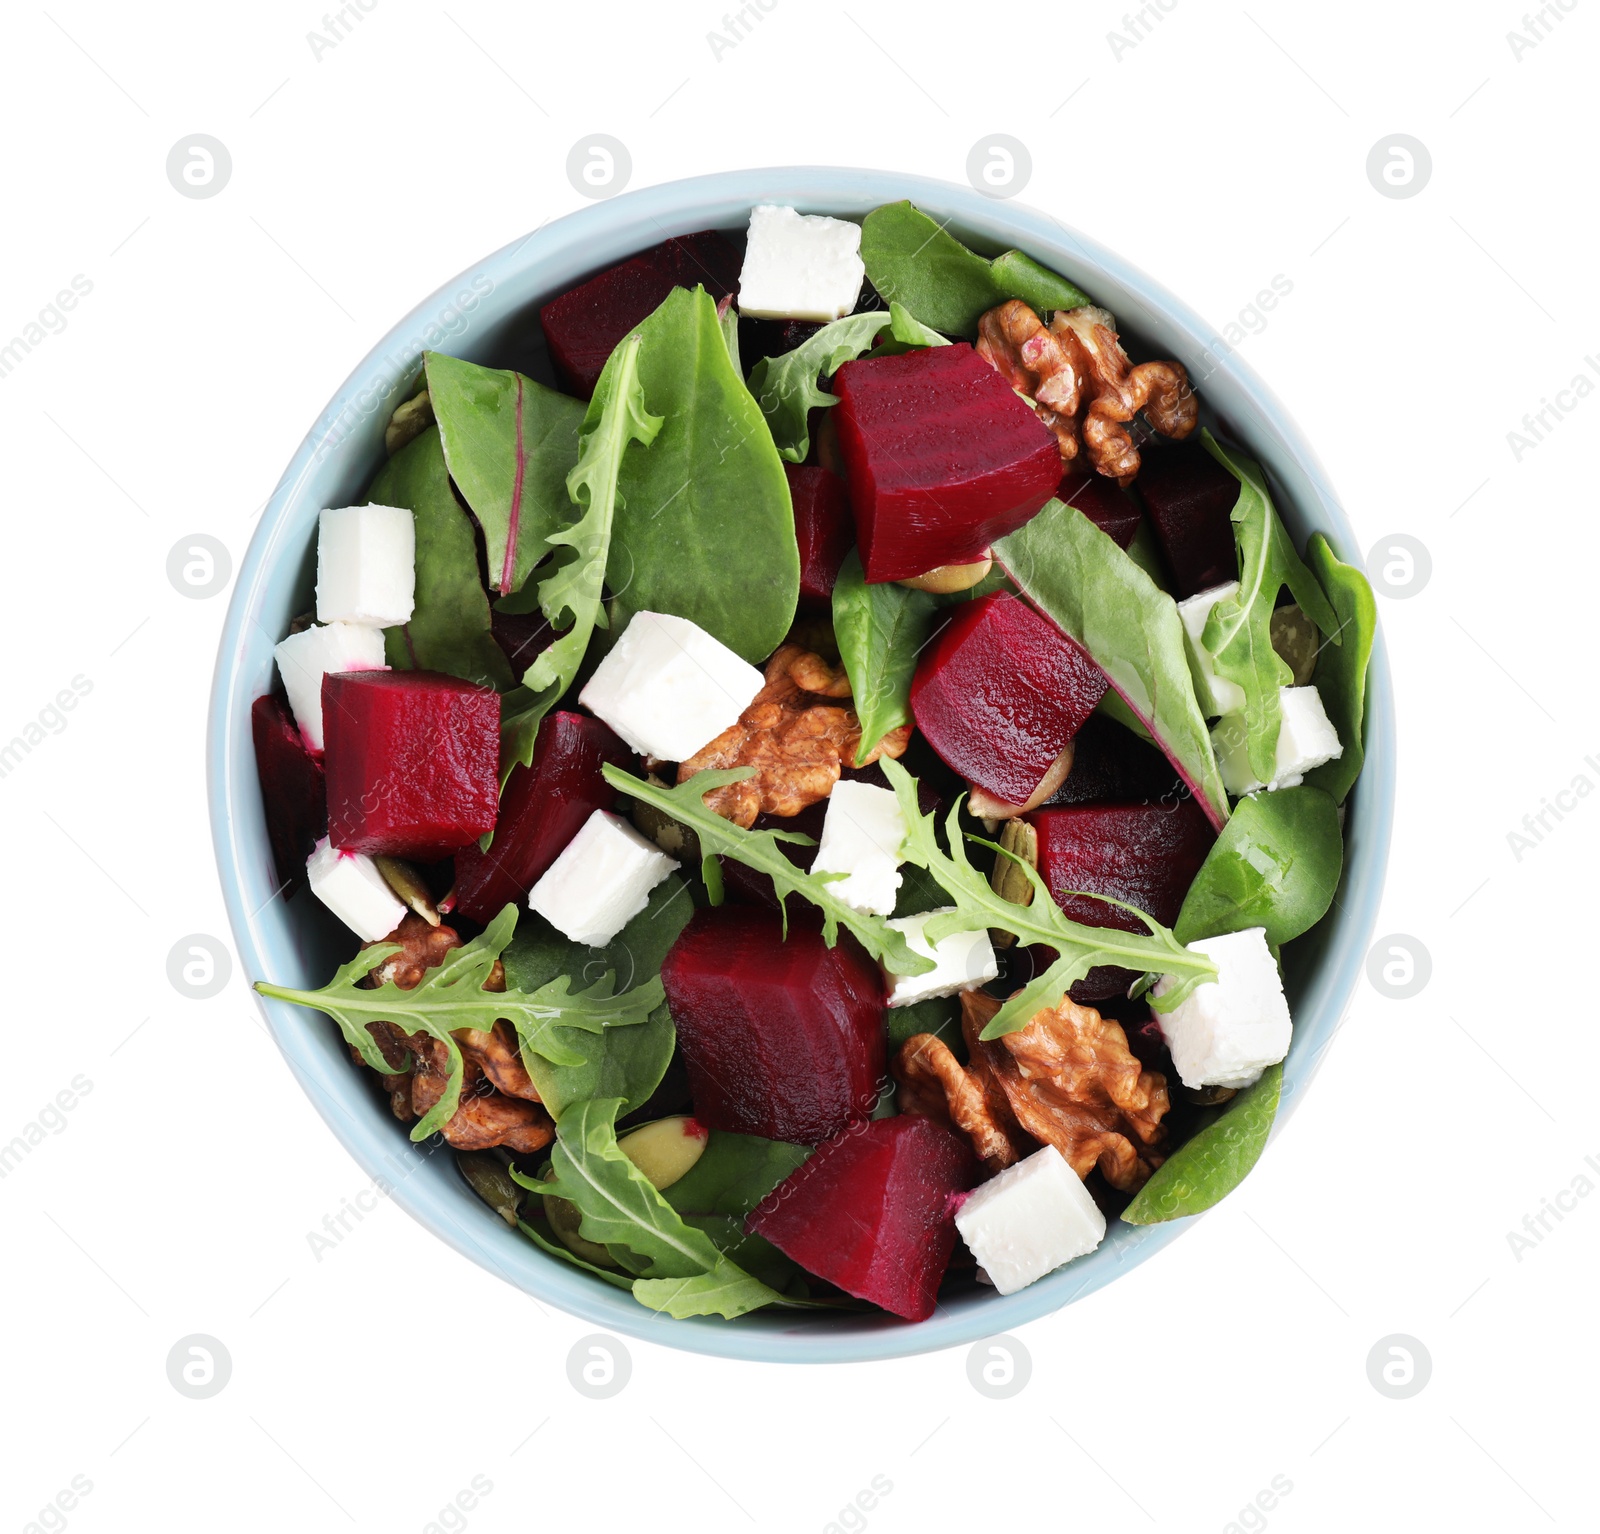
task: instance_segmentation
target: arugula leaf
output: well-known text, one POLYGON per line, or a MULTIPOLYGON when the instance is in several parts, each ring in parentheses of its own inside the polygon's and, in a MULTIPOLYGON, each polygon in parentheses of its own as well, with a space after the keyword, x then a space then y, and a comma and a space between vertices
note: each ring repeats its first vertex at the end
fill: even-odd
POLYGON ((437 426, 431 426, 386 461, 368 491, 369 502, 411 509, 415 522, 415 608, 408 623, 384 630, 386 659, 392 668, 439 671, 505 692, 513 683, 510 667, 491 634, 489 602, 480 583, 475 537, 471 521, 452 490, 437 426))
POLYGON ((970 250, 940 224, 905 200, 878 208, 864 218, 860 251, 869 278, 883 299, 898 301, 935 329, 950 335, 975 336, 980 315, 1011 298, 1021 298, 1036 310, 1074 309, 1091 301, 1080 289, 1015 249, 988 261, 970 250))
MULTIPOLYGON (((1043 944, 1057 950, 1057 960, 1008 999, 980 1036, 987 1040, 1022 1029, 1040 1009, 1057 1005, 1070 986, 1097 965, 1108 964, 1174 977, 1179 983, 1160 1000, 1166 1011, 1188 996, 1195 986, 1217 976, 1212 960, 1184 948, 1169 930, 1137 908, 1109 897, 1096 897, 1137 914, 1149 930, 1142 934, 1082 925, 1065 916, 1037 871, 1020 858, 1015 860, 1035 890, 1029 906, 1020 906, 997 895, 986 876, 970 864, 959 824, 960 799, 947 815, 948 854, 939 845, 935 817, 920 812, 915 779, 897 760, 885 759, 881 764, 895 792, 909 832, 902 852, 906 860, 931 872, 955 907, 937 914, 925 925, 924 937, 932 945, 953 934, 998 928, 1012 933, 1024 944, 1043 944)), ((997 843, 969 838, 1001 855, 1010 856, 997 843)))
POLYGON ((608 976, 585 992, 573 992, 571 977, 564 974, 530 992, 511 987, 500 993, 482 989, 494 962, 508 945, 517 921, 517 908, 509 903, 478 938, 452 951, 413 988, 403 989, 388 981, 372 989, 356 984, 401 948, 397 943, 379 943, 363 949, 321 989, 301 990, 257 982, 255 989, 263 995, 325 1012, 371 1068, 387 1075, 392 1071, 367 1026, 382 1020, 407 1033, 424 1033, 444 1044, 449 1063, 445 1094, 412 1130, 411 1139, 421 1141, 441 1128, 458 1110, 465 1062, 453 1033, 458 1028, 489 1032, 499 1018, 511 1022, 525 1056, 567 1065, 580 1065, 583 1058, 561 1039, 557 1029, 578 1029, 589 1033, 641 1023, 665 998, 659 978, 618 996, 608 976))
POLYGON ((1334 898, 1342 868, 1342 839, 1335 803, 1323 790, 1301 785, 1243 799, 1219 835, 1189 889, 1173 929, 1178 942, 1184 943, 1259 926, 1265 928, 1268 943, 1280 946, 1309 929, 1326 914, 1334 898))
POLYGON ((1183 628, 1173 598, 1159 588, 1142 569, 1080 510, 1053 499, 1024 527, 995 543, 994 552, 1025 596, 1088 654, 1183 778, 1217 830, 1227 821, 1228 804, 1205 719, 1196 697, 1183 628))
POLYGON ((794 832, 744 830, 705 806, 704 795, 729 783, 742 781, 754 774, 754 767, 698 772, 682 784, 668 788, 647 783, 608 763, 602 768, 606 780, 621 792, 656 807, 696 833, 705 856, 727 855, 772 878, 781 904, 790 893, 802 895, 822 912, 824 942, 834 945, 841 925, 851 932, 871 955, 903 975, 921 974, 935 967, 932 961, 913 952, 902 933, 888 926, 884 918, 857 911, 845 903, 830 887, 842 874, 813 874, 796 867, 783 853, 779 842, 814 845, 813 839, 794 832))
MULTIPOLYGON (((631 1291, 633 1287, 633 1280, 630 1275, 601 1267, 579 1257, 561 1242, 547 1240, 530 1222, 519 1220, 517 1227, 520 1232, 548 1255, 560 1258, 615 1287, 631 1291)), ((528 1180, 517 1178, 519 1182, 528 1180)))
POLYGON ((832 596, 832 618, 841 658, 852 688, 852 703, 861 724, 856 766, 861 764, 887 733, 910 720, 909 692, 919 653, 926 642, 938 607, 932 595, 894 583, 867 584, 858 551, 852 549, 842 565, 832 596))
POLYGON ((1276 776, 1275 755, 1281 724, 1279 688, 1293 683, 1293 672, 1271 646, 1271 621, 1281 587, 1286 584, 1308 618, 1337 645, 1337 620, 1326 597, 1300 558, 1274 508, 1260 465, 1241 455, 1229 455, 1206 430, 1201 437, 1208 452, 1240 482, 1240 495, 1231 513, 1240 570, 1239 589, 1235 597, 1216 603, 1208 616, 1202 642, 1211 655, 1218 675, 1237 684, 1245 693, 1244 721, 1250 770, 1264 783, 1276 776))
POLYGON ((1308 773, 1305 781, 1328 792, 1336 803, 1342 803, 1363 767, 1364 753, 1366 677, 1376 631, 1376 609, 1372 590, 1362 571, 1337 559, 1326 537, 1318 532, 1309 539, 1307 561, 1325 589, 1338 621, 1339 644, 1334 648, 1326 644, 1319 650, 1313 681, 1344 748, 1340 757, 1308 773))
POLYGON ((490 588, 506 594, 518 590, 546 551, 545 538, 570 515, 564 481, 577 458, 579 428, 585 414, 582 403, 514 372, 486 368, 434 352, 424 352, 427 386, 450 474, 484 531, 490 588))

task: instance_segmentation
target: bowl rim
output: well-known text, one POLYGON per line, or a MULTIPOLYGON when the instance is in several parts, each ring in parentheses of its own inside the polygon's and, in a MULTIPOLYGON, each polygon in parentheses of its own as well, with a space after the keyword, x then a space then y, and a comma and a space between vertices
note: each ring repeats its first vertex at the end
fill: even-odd
MULTIPOLYGON (((322 463, 344 444, 352 411, 370 417, 385 399, 363 403, 387 377, 391 392, 406 376, 393 362, 474 274, 497 274, 508 288, 554 254, 644 223, 666 234, 731 224, 717 213, 775 199, 813 210, 855 212, 903 198, 948 212, 949 221, 1083 277, 1091 292, 1097 276, 1135 296, 1145 323, 1123 319, 1130 329, 1175 331, 1180 361, 1226 348, 1215 328, 1132 264, 1044 211, 932 178, 844 167, 791 166, 729 171, 669 181, 592 203, 501 247, 423 300, 384 335, 351 372, 300 444, 261 514, 238 571, 218 647, 205 735, 209 816, 223 897, 243 970, 250 981, 281 972, 289 939, 262 919, 280 901, 271 895, 253 908, 246 897, 244 843, 262 838, 241 800, 241 781, 255 782, 248 708, 240 665, 266 577, 286 551, 291 513, 301 511, 322 463)), ((1118 1239, 1012 1296, 987 1294, 914 1325, 875 1315, 868 1327, 845 1321, 788 1326, 768 1313, 731 1322, 710 1318, 672 1320, 532 1246, 479 1203, 470 1210, 415 1172, 432 1152, 411 1142, 381 1111, 357 1069, 332 1072, 310 1034, 324 1018, 251 993, 273 1038, 316 1110, 369 1177, 426 1229, 521 1291, 615 1332, 701 1354, 766 1362, 858 1362, 908 1356, 988 1339, 1062 1308, 1163 1250, 1199 1217, 1137 1228, 1113 1222, 1118 1239)), ((1394 812, 1396 751, 1392 680, 1380 621, 1368 676, 1365 763, 1347 813, 1346 856, 1336 921, 1312 976, 1319 992, 1297 1020, 1274 1137, 1295 1110, 1348 1010, 1374 929, 1386 875, 1394 812)), ((1305 494, 1289 505, 1294 518, 1326 533, 1347 562, 1364 564, 1339 498, 1304 435, 1265 383, 1232 349, 1223 349, 1206 378, 1219 376, 1249 411, 1252 431, 1238 432, 1258 454, 1265 439, 1304 482, 1305 494)))

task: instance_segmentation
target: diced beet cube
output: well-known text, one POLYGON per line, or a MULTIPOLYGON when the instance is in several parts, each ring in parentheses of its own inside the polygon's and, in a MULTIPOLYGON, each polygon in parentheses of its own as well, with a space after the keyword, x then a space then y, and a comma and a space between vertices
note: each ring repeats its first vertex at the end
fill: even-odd
POLYGON ((786 940, 780 915, 751 906, 726 905, 697 911, 668 954, 660 973, 692 1087, 696 1116, 711 1128, 815 1145, 873 1112, 884 1077, 883 989, 879 969, 847 933, 830 949, 824 942, 818 925, 797 913, 790 921, 786 940))
POLYGON ((879 583, 913 577, 943 565, 973 562, 995 541, 1027 522, 1055 492, 1062 473, 1056 439, 1032 410, 968 344, 959 343, 846 363, 833 374, 832 387, 841 402, 833 408, 867 580, 879 583))
POLYGON ((531 765, 515 767, 507 780, 488 852, 471 842, 455 853, 455 883, 448 908, 486 924, 509 902, 521 902, 595 810, 611 808, 617 793, 603 778, 602 767, 608 762, 632 771, 635 755, 605 723, 586 715, 558 710, 546 716, 539 725, 531 765))
POLYGON ((1175 802, 1189 793, 1165 755, 1120 723, 1097 711, 1086 720, 1074 739, 1073 767, 1059 789, 1044 804, 1043 808, 1093 803, 1175 802))
POLYGON ((329 673, 322 684, 330 841, 340 851, 408 857, 421 862, 436 860, 470 843, 494 827, 498 800, 499 696, 492 689, 426 670, 329 673))
POLYGON ((1200 445, 1192 443, 1145 452, 1136 485, 1165 555, 1181 599, 1238 577, 1238 567, 1231 515, 1240 493, 1239 482, 1200 445))
POLYGON ((306 861, 318 839, 325 833, 327 822, 324 764, 308 750, 288 704, 270 693, 252 704, 252 733, 270 845, 279 886, 294 890, 304 878, 306 861))
POLYGON ((704 231, 670 239, 603 272, 548 303, 539 312, 550 354, 567 388, 584 399, 591 396, 607 358, 626 334, 657 309, 674 287, 704 286, 714 299, 737 291, 742 257, 738 249, 719 231, 704 231))
POLYGON ((1073 473, 1063 476, 1056 493, 1057 498, 1081 511, 1123 549, 1127 549, 1135 536, 1141 515, 1139 504, 1113 480, 1096 473, 1073 473))
POLYGON ((954 1214, 960 1195, 972 1187, 977 1167, 968 1145, 952 1131, 925 1117, 901 1115, 853 1127, 824 1145, 759 1204, 746 1221, 746 1229, 762 1236, 809 1272, 847 1292, 914 1322, 933 1314, 938 1289, 955 1244, 954 1214))
POLYGON ((821 466, 798 465, 785 461, 784 466, 791 495, 800 560, 800 603, 804 607, 825 612, 831 608, 832 592, 841 567, 856 539, 843 481, 821 466))
POLYGON ((491 606, 491 635, 511 666, 514 676, 519 679, 536 658, 556 637, 555 629, 541 611, 525 614, 500 613, 491 606))
POLYGON ((1022 600, 1004 591, 962 604, 923 655, 913 679, 910 697, 915 724, 942 759, 961 776, 1007 804, 1025 804, 1100 700, 1107 686, 1105 676, 1080 647, 1022 600))

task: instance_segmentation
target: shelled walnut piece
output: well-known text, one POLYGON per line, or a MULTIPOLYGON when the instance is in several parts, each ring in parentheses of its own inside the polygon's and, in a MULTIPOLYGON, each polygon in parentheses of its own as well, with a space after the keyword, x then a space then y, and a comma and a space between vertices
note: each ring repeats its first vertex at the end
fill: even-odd
POLYGON ((1042 1009, 1022 1030, 987 1042, 979 1036, 1002 1003, 983 992, 969 991, 962 994, 962 1025, 970 1060, 964 1068, 936 1035, 918 1034, 904 1042, 893 1064, 902 1111, 929 1117, 965 1133, 990 1176, 1028 1156, 1039 1142, 1053 1144, 1081 1178, 1097 1165, 1109 1184, 1123 1192, 1139 1188, 1164 1157, 1155 1149, 1164 1138, 1169 1099, 1164 1075, 1146 1070, 1129 1050, 1121 1025, 1065 998, 1057 1009, 1042 1009))
POLYGON ((1153 361, 1132 366, 1118 336, 1113 315, 1093 305, 1055 312, 1048 326, 1025 302, 1014 298, 981 316, 976 350, 1020 393, 1032 401, 1037 414, 1056 437, 1064 464, 1085 458, 1089 467, 1127 487, 1139 473, 1140 457, 1126 426, 1142 410, 1155 431, 1178 440, 1188 437, 1198 422, 1198 401, 1182 365, 1173 361, 1153 361))
MULTIPOLYGON (((453 1035, 462 1052, 464 1069, 460 1106, 441 1131, 446 1141, 459 1150, 483 1150, 500 1147, 529 1154, 549 1144, 555 1128, 524 1068, 513 1029, 506 1020, 498 1020, 491 1031, 459 1029, 453 1035)), ((448 1053, 443 1042, 424 1033, 409 1034, 390 1023, 374 1023, 370 1029, 383 1056, 396 1070, 382 1077, 395 1117, 406 1123, 425 1115, 442 1097, 448 1076, 448 1053)), ((395 931, 381 941, 402 944, 402 951, 381 962, 365 979, 372 988, 388 982, 408 991, 420 983, 426 970, 440 964, 449 952, 463 944, 449 925, 431 926, 420 916, 409 912, 395 931)), ((496 960, 483 989, 493 992, 506 989, 503 966, 496 960)))
MULTIPOLYGON (((764 686, 736 723, 678 767, 679 784, 701 771, 754 765, 756 775, 707 794, 707 807, 747 830, 761 813, 789 817, 828 797, 845 761, 853 764, 860 741, 860 723, 849 702, 851 686, 842 668, 797 644, 786 643, 767 661, 764 686)), ((883 756, 900 757, 909 742, 912 726, 906 725, 887 734, 866 759, 869 764, 883 756)))

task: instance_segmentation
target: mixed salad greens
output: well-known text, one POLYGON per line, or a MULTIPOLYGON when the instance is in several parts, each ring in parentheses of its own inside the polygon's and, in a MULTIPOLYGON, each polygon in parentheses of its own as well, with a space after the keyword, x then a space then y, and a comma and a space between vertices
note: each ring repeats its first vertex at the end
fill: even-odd
POLYGON ((1319 533, 1301 555, 1279 517, 1263 470, 1213 427, 1177 362, 1131 359, 1112 317, 1072 282, 1013 249, 987 258, 907 202, 852 222, 764 206, 745 240, 713 230, 668 240, 550 300, 527 374, 428 352, 364 504, 321 514, 316 605, 276 649, 283 685, 252 712, 267 824, 283 889, 308 888, 362 943, 324 987, 257 990, 328 1015, 418 1141, 440 1134, 475 1192, 534 1245, 664 1314, 732 1318, 762 1307, 879 1308, 923 1320, 945 1289, 987 1283, 1008 1294, 1094 1249, 1112 1217, 1143 1224, 1201 1212, 1249 1173, 1270 1132, 1291 1032, 1280 951, 1326 916, 1342 875, 1342 805, 1360 773, 1374 606, 1366 580, 1319 533))

